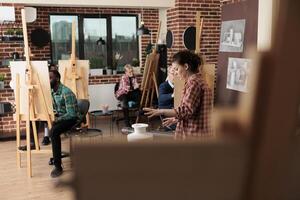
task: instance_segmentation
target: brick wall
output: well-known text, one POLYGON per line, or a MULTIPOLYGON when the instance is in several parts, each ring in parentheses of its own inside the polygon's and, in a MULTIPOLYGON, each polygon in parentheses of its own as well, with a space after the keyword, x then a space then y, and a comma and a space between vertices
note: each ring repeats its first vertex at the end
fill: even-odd
POLYGON ((244 0, 175 0, 175 7, 167 10, 167 29, 172 31, 174 36, 174 41, 172 49, 169 49, 168 54, 169 63, 170 65, 170 60, 173 54, 181 50, 185 49, 183 42, 183 34, 185 29, 190 26, 195 26, 196 20, 195 21, 196 12, 200 10, 201 15, 204 19, 203 31, 201 40, 200 53, 205 56, 207 62, 216 64, 218 55, 219 46, 219 42, 221 23, 221 9, 222 5, 232 3, 238 2, 244 0))

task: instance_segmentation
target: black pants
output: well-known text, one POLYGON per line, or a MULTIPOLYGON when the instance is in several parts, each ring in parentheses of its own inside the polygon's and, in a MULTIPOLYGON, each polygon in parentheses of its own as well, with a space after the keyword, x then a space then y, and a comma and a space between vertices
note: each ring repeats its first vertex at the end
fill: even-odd
POLYGON ((50 137, 51 139, 54 165, 59 168, 61 167, 61 162, 62 164, 61 157, 61 140, 60 135, 65 132, 69 130, 76 124, 77 120, 73 119, 71 120, 66 120, 58 122, 53 123, 53 125, 50 131, 50 137))
POLYGON ((128 102, 131 101, 135 102, 137 107, 138 106, 139 106, 141 94, 141 91, 138 89, 134 89, 136 90, 130 91, 126 94, 121 95, 119 98, 119 99, 122 103, 122 110, 123 108, 124 115, 126 126, 130 126, 129 113, 129 109, 128 102))

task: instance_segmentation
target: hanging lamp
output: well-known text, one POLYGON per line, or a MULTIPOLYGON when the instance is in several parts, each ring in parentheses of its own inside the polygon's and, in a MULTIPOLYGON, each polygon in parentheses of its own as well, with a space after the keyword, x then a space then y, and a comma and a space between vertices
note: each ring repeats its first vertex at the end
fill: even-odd
POLYGON ((143 9, 142 7, 142 10, 141 19, 142 17, 141 22, 141 26, 138 28, 137 33, 138 36, 145 35, 150 35, 150 30, 146 27, 145 27, 143 19, 143 9))

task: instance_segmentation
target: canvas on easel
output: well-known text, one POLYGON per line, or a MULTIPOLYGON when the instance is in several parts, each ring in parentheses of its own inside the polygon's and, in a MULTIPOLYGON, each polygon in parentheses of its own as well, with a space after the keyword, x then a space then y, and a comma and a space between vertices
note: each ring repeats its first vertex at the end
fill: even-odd
MULTIPOLYGON (((158 99, 159 91, 158 93, 157 73, 158 66, 159 60, 159 54, 156 50, 156 46, 152 51, 146 58, 143 76, 141 86, 142 94, 140 104, 140 109, 144 107, 152 106, 153 104, 154 96, 155 94, 158 99)), ((160 34, 161 22, 159 22, 157 38, 156 39, 156 45, 158 42, 159 36, 160 34)), ((139 121, 139 115, 136 120, 136 123, 140 122, 139 121)))
POLYGON ((54 120, 54 116, 52 104, 52 99, 50 87, 50 83, 48 69, 46 61, 30 61, 30 51, 28 43, 27 28, 24 9, 21 9, 24 41, 24 49, 26 61, 12 62, 10 64, 12 77, 11 86, 14 90, 16 105, 16 111, 14 118, 16 121, 16 133, 17 143, 16 147, 17 153, 17 166, 21 168, 21 153, 26 153, 24 152, 19 150, 21 141, 20 132, 20 121, 26 121, 26 140, 27 152, 26 150, 27 160, 27 171, 28 177, 32 177, 32 172, 31 153, 49 153, 52 151, 40 150, 37 133, 36 125, 36 121, 46 121, 50 129, 54 120), (30 143, 30 124, 32 127, 36 150, 31 150, 30 143))
MULTIPOLYGON (((75 45, 76 46, 75 32, 76 27, 75 26, 75 21, 73 21, 72 24, 72 50, 70 60, 59 60, 58 64, 59 66, 59 70, 61 77, 61 83, 72 90, 72 91, 75 95, 77 99, 89 99, 88 87, 89 83, 89 60, 77 60, 76 57, 75 45)), ((87 121, 87 126, 89 126, 89 117, 88 113, 86 117, 87 121)))

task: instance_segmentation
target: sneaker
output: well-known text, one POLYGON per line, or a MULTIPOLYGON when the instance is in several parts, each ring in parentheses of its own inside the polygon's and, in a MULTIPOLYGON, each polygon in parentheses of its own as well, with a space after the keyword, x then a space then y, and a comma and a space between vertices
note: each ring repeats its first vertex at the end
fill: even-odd
POLYGON ((45 146, 50 144, 50 140, 48 136, 45 136, 43 139, 42 144, 45 145, 45 146))
POLYGON ((63 173, 63 168, 61 167, 54 167, 54 168, 51 172, 50 176, 53 178, 55 178, 61 176, 63 173))

